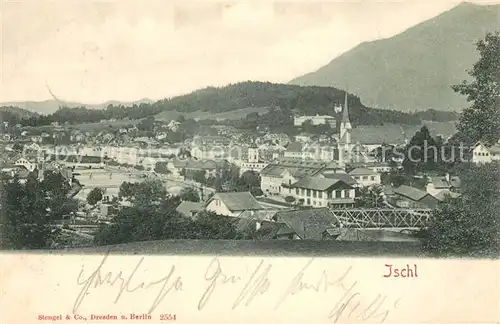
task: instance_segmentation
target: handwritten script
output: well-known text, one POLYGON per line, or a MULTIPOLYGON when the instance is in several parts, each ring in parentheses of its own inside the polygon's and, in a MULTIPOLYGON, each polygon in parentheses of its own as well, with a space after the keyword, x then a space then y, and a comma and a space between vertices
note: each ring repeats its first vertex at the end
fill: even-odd
POLYGON ((175 269, 175 265, 172 265, 167 275, 159 279, 146 282, 140 281, 134 285, 133 281, 144 260, 144 257, 141 258, 133 270, 127 276, 122 269, 116 275, 112 272, 103 273, 102 269, 108 258, 107 253, 95 271, 94 270, 90 276, 82 280, 83 274, 83 268, 80 272, 77 279, 77 284, 82 287, 75 301, 72 312, 77 313, 86 296, 89 295, 92 288, 98 288, 104 285, 108 285, 113 287, 118 286, 119 288, 114 303, 117 304, 124 293, 132 293, 141 289, 150 289, 154 287, 161 286, 151 306, 148 311, 148 314, 151 314, 167 295, 173 290, 177 291, 182 289, 182 281, 180 276, 174 277, 175 269))
MULTIPOLYGON (((285 272, 276 270, 271 263, 262 260, 258 261, 244 273, 230 273, 229 269, 224 269, 223 262, 215 256, 210 262, 200 278, 191 278, 195 283, 190 287, 193 292, 201 289, 197 306, 198 311, 202 311, 209 306, 212 299, 222 298, 224 302, 233 310, 239 307, 248 307, 260 298, 264 305, 275 305, 271 310, 277 310, 287 303, 293 303, 293 299, 300 295, 313 297, 319 294, 325 295, 320 297, 322 301, 327 300, 331 305, 326 312, 326 316, 335 323, 341 319, 355 318, 362 321, 373 320, 385 321, 391 310, 396 309, 400 298, 391 302, 387 296, 380 293, 368 296, 360 291, 360 281, 348 278, 352 275, 352 267, 336 271, 336 275, 332 275, 332 271, 314 269, 312 265, 315 259, 311 259, 297 270, 287 268, 285 272), (279 283, 272 279, 273 269, 275 277, 280 276, 279 283), (290 280, 286 279, 283 285, 283 277, 287 278, 291 275, 290 280)), ((73 312, 76 313, 83 302, 95 290, 105 285, 118 288, 114 301, 115 305, 125 293, 133 293, 139 290, 148 290, 154 291, 154 299, 148 311, 149 315, 162 303, 168 294, 183 290, 183 282, 181 276, 176 274, 176 268, 174 264, 166 268, 164 276, 151 280, 138 279, 139 273, 145 257, 141 258, 134 268, 129 271, 121 270, 117 272, 103 271, 103 267, 108 259, 107 254, 96 269, 85 278, 83 268, 77 278, 77 283, 81 289, 74 303, 73 312)))

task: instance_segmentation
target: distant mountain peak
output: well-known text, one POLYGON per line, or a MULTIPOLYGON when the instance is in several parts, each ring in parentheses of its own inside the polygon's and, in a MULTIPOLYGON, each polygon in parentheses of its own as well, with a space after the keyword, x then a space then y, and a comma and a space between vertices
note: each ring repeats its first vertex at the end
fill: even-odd
POLYGON ((462 2, 451 9, 435 17, 414 26, 393 37, 363 43, 335 58, 331 62, 315 71, 292 80, 289 84, 343 87, 347 82, 351 92, 359 95, 365 105, 375 107, 405 111, 422 111, 430 108, 438 110, 459 111, 467 105, 465 98, 453 92, 451 86, 468 78, 466 70, 471 68, 477 59, 475 44, 489 32, 500 31, 500 4, 480 5, 467 2, 462 2))

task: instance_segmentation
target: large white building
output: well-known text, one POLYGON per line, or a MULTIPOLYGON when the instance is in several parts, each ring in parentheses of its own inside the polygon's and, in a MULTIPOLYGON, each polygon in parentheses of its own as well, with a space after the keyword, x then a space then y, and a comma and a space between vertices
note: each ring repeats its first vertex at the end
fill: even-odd
POLYGON ((286 159, 277 163, 271 164, 261 172, 261 189, 266 195, 273 196, 280 196, 283 198, 289 196, 294 197, 297 204, 315 207, 327 207, 328 205, 347 206, 354 204, 354 191, 357 184, 356 181, 334 162, 328 163, 323 163, 312 161, 301 161, 286 159))
POLYGON ((329 127, 335 128, 336 126, 336 121, 335 117, 330 116, 326 115, 317 115, 313 116, 300 116, 294 117, 294 125, 297 126, 301 126, 304 122, 309 121, 311 121, 312 125, 322 125, 326 124, 331 126, 329 127))

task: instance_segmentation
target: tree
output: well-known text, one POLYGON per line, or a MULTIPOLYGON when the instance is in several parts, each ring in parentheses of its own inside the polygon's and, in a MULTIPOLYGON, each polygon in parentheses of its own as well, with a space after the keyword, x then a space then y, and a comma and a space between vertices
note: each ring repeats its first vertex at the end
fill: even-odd
POLYGON ((92 189, 87 196, 86 201, 91 205, 95 205, 100 201, 102 200, 103 196, 103 191, 101 188, 97 188, 92 189))
POLYGON ((382 186, 378 185, 374 185, 369 187, 360 187, 358 195, 356 198, 356 204, 358 207, 371 208, 382 207, 384 202, 383 195, 383 190, 382 186))
POLYGON ((155 166, 154 171, 161 174, 167 174, 172 173, 168 170, 167 166, 167 162, 156 162, 155 166))
POLYGON ((144 201, 135 201, 131 207, 126 207, 121 209, 110 225, 103 226, 96 234, 94 238, 94 243, 100 245, 115 244, 142 241, 173 239, 184 239, 189 238, 189 230, 192 226, 192 221, 176 212, 175 209, 178 204, 178 199, 174 197, 167 197, 158 205, 145 204, 144 201))
POLYGON ((24 145, 19 143, 15 143, 12 148, 14 151, 18 152, 22 152, 24 147, 24 145))
POLYGON ((424 245, 424 250, 438 255, 471 256, 498 256, 500 244, 500 198, 500 163, 496 162, 478 166, 469 166, 460 170, 459 174, 462 182, 462 195, 455 199, 448 198, 434 211, 428 227, 421 232, 425 240, 424 245))
POLYGON ((180 194, 179 196, 182 201, 186 201, 199 202, 200 200, 199 194, 198 194, 197 190, 191 187, 186 187, 188 188, 183 189, 180 194))
POLYGON ((477 49, 479 53, 479 59, 468 72, 473 81, 463 81, 461 84, 452 86, 453 90, 463 95, 467 96, 467 101, 471 102, 471 106, 465 109, 460 117, 457 127, 462 139, 470 143, 474 143, 481 140, 490 145, 495 144, 500 138, 500 32, 488 33, 485 38, 477 43, 477 49))
POLYGON ((142 120, 137 124, 137 128, 141 131, 153 131, 154 129, 154 124, 155 120, 154 117, 150 116, 142 120))
POLYGON ((5 248, 22 249, 37 249, 50 247, 58 238, 59 230, 54 227, 55 221, 60 220, 71 213, 76 211, 77 205, 76 201, 68 196, 70 184, 58 173, 46 172, 44 180, 40 181, 34 176, 30 176, 25 184, 21 184, 17 178, 4 180, 0 185, 0 222, 1 226, 0 245, 5 248))
POLYGON ((238 231, 237 226, 237 219, 229 217, 216 214, 212 212, 202 212, 198 214, 196 219, 194 223, 194 228, 191 234, 193 238, 200 239, 238 239, 242 238, 242 234, 238 231))
POLYGON ((167 198, 167 191, 162 181, 160 180, 146 180, 146 181, 137 183, 123 182, 119 190, 119 197, 123 199, 127 199, 134 203, 139 204, 147 205, 148 206, 153 204, 157 205, 167 198))
POLYGON ((439 159, 439 149, 435 141, 426 126, 422 126, 421 130, 416 132, 406 147, 405 159, 403 161, 403 167, 407 174, 412 174, 435 169, 439 159))

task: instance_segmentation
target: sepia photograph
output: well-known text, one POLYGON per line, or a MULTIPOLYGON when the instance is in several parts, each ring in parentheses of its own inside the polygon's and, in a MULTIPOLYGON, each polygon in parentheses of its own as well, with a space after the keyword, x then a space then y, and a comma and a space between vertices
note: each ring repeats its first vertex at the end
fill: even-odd
MULTIPOLYGON (((500 239, 500 4, 493 2, 287 2, 55 1, 3 1, 1 7, 2 38, 0 111, 1 123, 0 247, 5 253, 77 254, 216 255, 239 256, 339 256, 498 259, 500 239)), ((408 265, 407 274, 417 274, 416 266, 408 265)))

